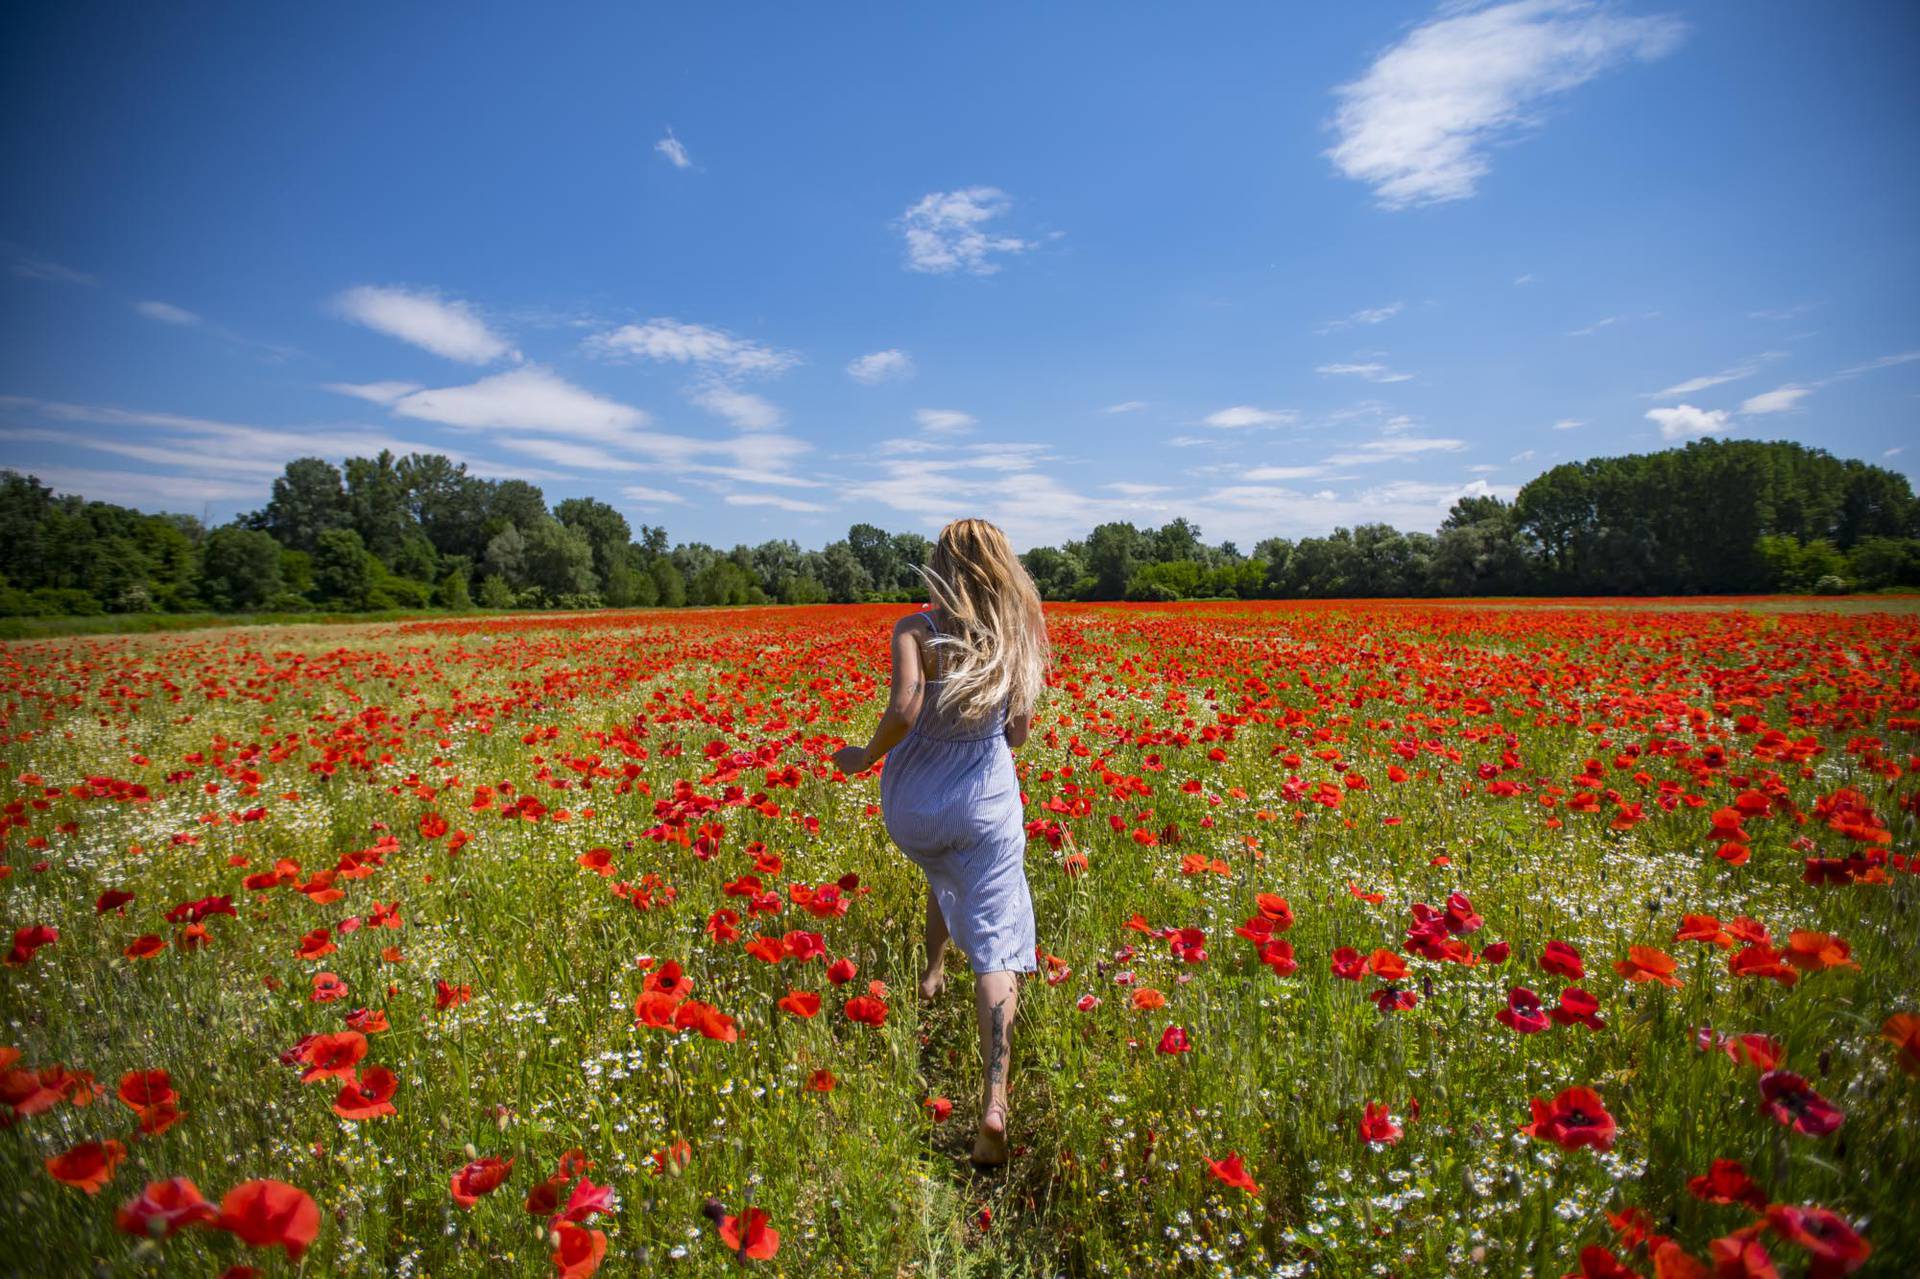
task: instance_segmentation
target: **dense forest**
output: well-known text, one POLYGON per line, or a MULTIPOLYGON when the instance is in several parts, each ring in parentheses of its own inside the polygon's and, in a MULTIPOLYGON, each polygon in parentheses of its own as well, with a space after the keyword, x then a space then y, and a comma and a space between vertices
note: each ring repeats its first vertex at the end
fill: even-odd
MULTIPOLYGON (((593 498, 569 498, 549 508, 541 489, 523 480, 484 480, 441 455, 381 456, 334 464, 311 457, 290 462, 265 507, 212 530, 189 516, 147 513, 52 491, 30 476, 0 471, 0 616, 162 612, 270 612, 667 606, 917 599, 929 539, 861 523, 820 551, 784 539, 724 550, 695 542, 670 546, 663 528, 631 525, 616 509, 593 498)), ((1902 475, 1792 443, 1698 441, 1679 449, 1558 466, 1522 486, 1512 503, 1491 496, 1461 499, 1435 533, 1403 533, 1383 523, 1336 529, 1326 537, 1264 539, 1245 553, 1231 542, 1209 545, 1185 518, 1154 528, 1105 523, 1080 540, 1029 550, 1023 558, 1048 599, 1132 599, 1831 592, 1920 585, 1920 504, 1902 475)))

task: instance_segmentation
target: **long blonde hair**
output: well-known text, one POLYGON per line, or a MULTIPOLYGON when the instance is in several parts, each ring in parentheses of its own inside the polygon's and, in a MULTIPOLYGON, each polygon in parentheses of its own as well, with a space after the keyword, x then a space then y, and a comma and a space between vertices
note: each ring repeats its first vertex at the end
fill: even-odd
POLYGON ((1003 700, 1010 700, 1010 713, 1031 712, 1041 695, 1051 654, 1039 591, 1000 528, 982 519, 962 519, 947 524, 941 531, 925 566, 916 568, 927 584, 931 603, 939 608, 946 625, 931 640, 940 658, 943 705, 964 721, 990 718, 1003 700))

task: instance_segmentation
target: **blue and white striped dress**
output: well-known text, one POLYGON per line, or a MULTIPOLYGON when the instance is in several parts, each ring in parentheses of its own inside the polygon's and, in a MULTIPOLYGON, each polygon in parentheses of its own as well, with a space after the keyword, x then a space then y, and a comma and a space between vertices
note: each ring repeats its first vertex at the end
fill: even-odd
MULTIPOLYGON (((888 833, 905 855, 923 869, 953 940, 976 973, 1000 971, 1031 972, 1036 969, 1036 932, 1031 896, 1024 868, 1026 838, 1018 780, 1005 734, 1009 707, 1003 702, 990 722, 962 722, 940 703, 942 679, 928 679, 915 724, 885 758, 880 781, 882 817, 888 833)), ((937 635, 931 615, 921 614, 937 635)))

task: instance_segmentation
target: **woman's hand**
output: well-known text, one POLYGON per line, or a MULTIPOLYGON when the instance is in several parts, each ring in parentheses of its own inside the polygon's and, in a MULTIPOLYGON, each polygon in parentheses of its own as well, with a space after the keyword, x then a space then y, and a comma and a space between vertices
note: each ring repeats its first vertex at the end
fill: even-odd
POLYGON ((864 771, 870 766, 865 747, 848 744, 835 753, 832 758, 836 768, 848 777, 864 771))

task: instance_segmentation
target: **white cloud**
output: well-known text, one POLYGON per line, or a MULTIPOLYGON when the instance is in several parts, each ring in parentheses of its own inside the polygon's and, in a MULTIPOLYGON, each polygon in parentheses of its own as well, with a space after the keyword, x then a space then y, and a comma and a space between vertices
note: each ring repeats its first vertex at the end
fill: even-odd
POLYGON ((1266 409, 1248 405, 1238 405, 1216 411, 1201 419, 1205 425, 1226 429, 1240 429, 1260 427, 1272 427, 1290 424, 1298 420, 1298 413, 1292 410, 1278 409, 1266 409))
POLYGON ((979 186, 948 192, 933 192, 923 197, 902 215, 899 225, 905 239, 908 269, 925 273, 946 274, 961 271, 982 275, 996 273, 1000 268, 992 255, 1021 253, 1038 246, 1033 242, 1011 236, 989 235, 983 225, 1005 214, 1011 207, 1011 198, 995 187, 979 186))
POLYGON ((620 488, 621 497, 631 503, 643 505, 683 504, 685 499, 678 493, 656 488, 636 485, 620 488))
POLYGON ((1714 374, 1694 377, 1655 392, 1645 394, 1643 398, 1666 399, 1690 395, 1702 390, 1751 376, 1759 370, 1758 364, 1750 363, 1728 368, 1714 374))
POLYGON ((1169 491, 1171 486, 1158 484, 1131 482, 1110 482, 1101 487, 1132 497, 1142 497, 1169 491))
POLYGON ((13 274, 21 278, 96 287, 98 283, 97 277, 67 267, 57 262, 20 251, 14 249, 8 266, 13 274))
POLYGON ((1467 471, 1472 474, 1488 474, 1496 472, 1500 469, 1499 465, 1483 463, 1473 465, 1468 467, 1467 471))
POLYGON ((1323 465, 1300 465, 1296 466, 1262 466, 1251 468, 1241 473, 1239 478, 1252 483, 1268 483, 1320 477, 1328 473, 1329 468, 1323 465))
POLYGON ((399 415, 465 429, 534 431, 616 442, 649 420, 643 411, 594 395, 568 382, 541 366, 529 365, 481 379, 470 385, 412 391, 393 402, 393 411, 399 415))
POLYGON ((964 412, 953 410, 924 409, 916 410, 915 418, 924 430, 938 434, 958 434, 967 432, 977 423, 974 417, 964 412))
POLYGON ((1323 375, 1360 377, 1369 382, 1382 383, 1395 383, 1410 380, 1413 375, 1394 371, 1385 365, 1375 362, 1361 363, 1337 363, 1318 366, 1315 371, 1323 375))
POLYGON ((780 426, 785 418, 778 407, 760 396, 719 385, 699 389, 692 396, 695 403, 713 413, 731 421, 741 430, 756 431, 769 430, 780 426))
POLYGON ((1631 59, 1652 60, 1675 48, 1685 29, 1672 17, 1633 17, 1587 0, 1518 0, 1464 11, 1453 5, 1382 53, 1360 78, 1337 88, 1336 143, 1327 153, 1343 176, 1370 184, 1381 206, 1394 209, 1470 197, 1490 167, 1489 149, 1540 123, 1546 102, 1631 59))
POLYGON ((1703 410, 1690 405, 1682 404, 1674 407, 1650 409, 1644 416, 1659 425, 1663 439, 1671 441, 1722 433, 1730 428, 1730 414, 1725 410, 1703 410))
POLYGON ((477 365, 516 355, 508 343, 492 332, 473 306, 463 301, 441 299, 436 293, 389 287, 360 286, 343 291, 335 300, 335 307, 345 318, 448 359, 477 365))
POLYGON ((1895 446, 1887 449, 1883 452, 1883 456, 1890 458, 1900 456, 1905 450, 1905 446, 1895 446))
POLYGON ((1863 364, 1845 369, 1836 374, 1836 378, 1856 376, 1865 373, 1909 363, 1920 359, 1920 350, 1916 350, 1882 357, 1863 364))
POLYGON ((1748 398, 1740 405, 1739 412, 1744 415, 1757 415, 1791 411, 1798 408, 1800 400, 1812 393, 1812 388, 1790 384, 1748 398))
POLYGON ((198 326, 201 322, 201 318, 192 312, 162 301, 142 301, 134 304, 133 310, 146 317, 167 324, 185 327, 198 326))
POLYGON ((1358 310, 1343 318, 1327 322, 1314 331, 1320 335, 1351 328, 1358 325, 1376 325, 1396 316, 1404 309, 1404 303, 1396 301, 1383 306, 1358 310))
POLYGON ((1331 528, 1383 522, 1405 531, 1431 532, 1442 522, 1453 503, 1465 496, 1498 496, 1511 499, 1518 489, 1477 479, 1461 483, 1399 481, 1345 493, 1326 488, 1310 493, 1284 486, 1252 483, 1227 485, 1201 494, 1190 506, 1206 512, 1204 529, 1209 538, 1228 537, 1247 545, 1269 536, 1324 536, 1331 528))
POLYGON ((1594 335, 1603 329, 1618 323, 1618 316, 1608 316, 1594 322, 1586 327, 1568 332, 1567 336, 1574 337, 1582 337, 1594 335))
POLYGON ((764 506, 797 513, 823 512, 831 508, 819 504, 772 494, 746 493, 733 493, 725 496, 723 500, 729 505, 742 506, 764 506))
POLYGON ((382 405, 390 405, 412 392, 422 389, 420 384, 403 381, 378 381, 362 384, 337 382, 324 384, 324 389, 382 405))
POLYGON ((712 327, 665 318, 653 318, 641 324, 631 324, 588 338, 584 346, 589 353, 608 359, 642 358, 664 362, 697 365, 731 375, 775 375, 800 363, 797 354, 744 339, 712 327))
POLYGON ((1537 276, 1533 273, 1525 273, 1514 278, 1513 285, 1517 287, 1522 287, 1530 285, 1537 281, 1537 276))
POLYGON ((252 501, 264 497, 264 483, 190 476, 85 468, 55 465, 22 468, 57 492, 74 493, 95 500, 147 510, 168 509, 199 515, 199 508, 207 503, 252 501))
POLYGON ((1586 424, 1585 420, 1566 418, 1554 422, 1551 428, 1557 431, 1568 431, 1580 428, 1586 424))
POLYGON ((664 137, 655 143, 654 150, 665 156, 674 167, 682 170, 692 167, 693 163, 686 148, 669 129, 664 137))
POLYGON ((1122 414, 1140 411, 1150 407, 1149 402, 1137 400, 1129 400, 1106 406, 1099 411, 1106 414, 1122 414))
POLYGON ((1393 436, 1364 443, 1354 450, 1333 455, 1324 460, 1329 466, 1343 466, 1383 462, 1437 452, 1457 452, 1467 447, 1464 441, 1452 438, 1393 436))
POLYGON ((854 380, 868 385, 911 378, 916 370, 914 362, 906 352, 898 349, 886 349, 862 355, 849 362, 845 370, 854 380))

